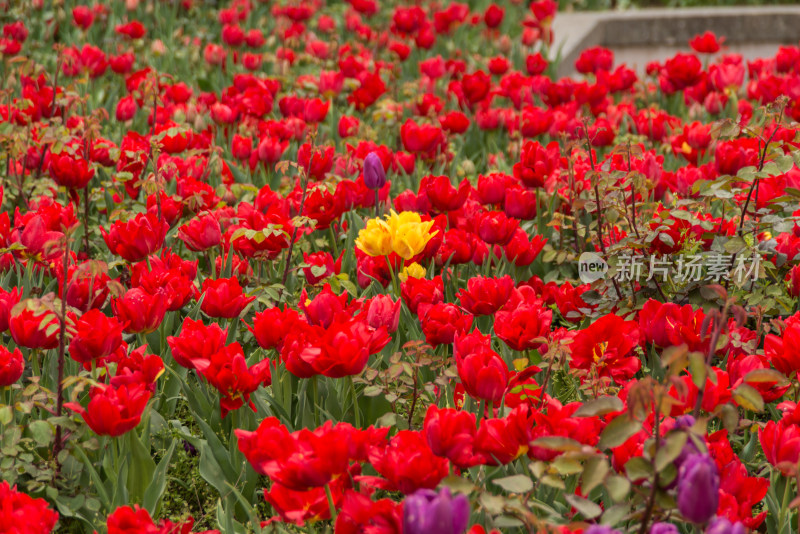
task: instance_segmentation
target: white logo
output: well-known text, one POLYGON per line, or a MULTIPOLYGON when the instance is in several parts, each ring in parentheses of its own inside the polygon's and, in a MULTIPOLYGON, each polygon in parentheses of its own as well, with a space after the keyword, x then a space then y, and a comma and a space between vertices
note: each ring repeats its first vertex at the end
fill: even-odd
POLYGON ((582 282, 588 284, 603 278, 608 271, 609 267, 606 261, 602 257, 595 253, 591 252, 585 252, 580 256, 578 264, 579 272, 579 277, 582 282))

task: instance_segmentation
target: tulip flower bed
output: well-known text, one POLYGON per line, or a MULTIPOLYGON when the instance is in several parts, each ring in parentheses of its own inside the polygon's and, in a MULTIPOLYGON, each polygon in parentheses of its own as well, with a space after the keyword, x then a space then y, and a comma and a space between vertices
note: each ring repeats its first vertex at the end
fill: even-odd
POLYGON ((0 533, 92 533, 287 532, 480 534, 488 532, 685 533, 796 532, 800 526, 800 381, 800 140, 800 47, 783 47, 772 57, 745 63, 709 33, 692 40, 691 49, 638 75, 600 47, 586 50, 576 63, 581 79, 553 79, 551 20, 557 15, 553 0, 494 4, 229 0, 138 0, 79 2, 2 2, 0 133, 4 159, 0 195, 0 533))

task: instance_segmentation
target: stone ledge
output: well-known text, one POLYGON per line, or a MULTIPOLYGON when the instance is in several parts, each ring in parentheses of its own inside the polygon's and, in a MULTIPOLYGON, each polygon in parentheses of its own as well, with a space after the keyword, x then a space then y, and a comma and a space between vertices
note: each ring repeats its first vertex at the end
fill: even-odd
POLYGON ((725 37, 727 45, 762 44, 797 44, 800 34, 800 6, 756 6, 750 7, 716 8, 650 9, 602 12, 560 13, 556 15, 553 24, 555 44, 552 56, 561 55, 561 63, 558 70, 558 76, 568 76, 574 74, 574 62, 584 48, 601 45, 611 48, 629 48, 634 47, 649 48, 662 46, 685 47, 691 38, 708 30, 725 37))

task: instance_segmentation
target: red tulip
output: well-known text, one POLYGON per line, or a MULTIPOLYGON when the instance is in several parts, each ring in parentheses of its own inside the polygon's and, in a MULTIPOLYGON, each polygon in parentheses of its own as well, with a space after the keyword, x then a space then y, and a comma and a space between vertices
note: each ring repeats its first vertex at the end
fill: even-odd
POLYGON ((423 178, 420 182, 420 195, 424 190, 425 195, 430 202, 433 208, 440 212, 445 212, 458 210, 464 204, 472 186, 467 179, 460 182, 458 189, 454 188, 448 176, 436 176, 430 175, 423 178))
POLYGON ((128 333, 148 333, 156 330, 162 321, 167 309, 167 299, 165 290, 159 290, 155 295, 147 293, 143 288, 131 288, 123 296, 112 300, 112 309, 116 318, 124 325, 124 331, 128 333))
POLYGON ((401 293, 403 300, 411 312, 423 317, 431 305, 444 301, 444 286, 442 277, 438 276, 430 280, 423 278, 419 278, 409 277, 406 281, 401 284, 401 293))
POLYGON ((234 343, 212 353, 208 360, 195 360, 191 363, 196 365, 202 376, 221 393, 220 401, 221 413, 223 419, 229 411, 235 410, 249 402, 250 394, 257 390, 261 385, 267 386, 271 384, 270 360, 265 359, 248 368, 242 347, 239 343, 234 343))
POLYGON ((370 327, 377 329, 382 327, 386 327, 388 333, 393 333, 398 329, 401 306, 401 299, 395 300, 386 295, 378 295, 364 302, 365 308, 366 320, 370 327))
POLYGON ((501 401, 508 385, 509 375, 508 367, 504 360, 495 352, 489 349, 485 349, 464 354, 456 353, 456 361, 458 373, 465 390, 471 397, 489 402, 498 405, 501 401))
POLYGON ((188 317, 184 321, 179 336, 168 336, 166 339, 171 351, 172 356, 179 365, 191 369, 205 370, 210 364, 211 356, 225 347, 227 336, 227 329, 223 330, 216 322, 206 326, 199 320, 195 321, 188 317))
POLYGON ((75 321, 75 333, 69 345, 69 354, 76 361, 82 364, 86 364, 94 360, 100 360, 109 356, 121 345, 123 325, 114 317, 108 317, 99 310, 91 309, 75 321))
POLYGON ((523 405, 515 408, 506 417, 487 419, 483 420, 476 434, 474 445, 475 452, 484 458, 482 463, 486 465, 506 465, 528 452, 531 439, 530 432, 532 422, 528 416, 528 407, 523 405))
POLYGON ((466 333, 472 325, 473 318, 472 315, 463 313, 458 307, 453 304, 441 302, 428 307, 424 314, 421 318, 422 330, 426 338, 426 342, 435 347, 441 344, 452 344, 455 336, 466 333))
POLYGON ((17 489, 17 485, 12 487, 7 481, 0 481, 0 518, 3 524, 9 526, 8 532, 31 533, 48 533, 53 532, 59 517, 58 513, 49 508, 46 500, 41 498, 35 499, 17 489))
POLYGON ((18 346, 34 349, 52 349, 58 346, 59 320, 55 313, 49 310, 35 311, 26 307, 9 317, 10 334, 18 346))
POLYGON ((466 469, 482 463, 482 458, 474 453, 473 446, 476 433, 476 416, 472 413, 451 408, 441 409, 431 404, 427 412, 422 431, 433 453, 441 457, 447 458, 455 465, 461 469, 466 469))
POLYGON ((239 316, 247 305, 254 301, 256 296, 250 297, 246 297, 236 276, 229 278, 207 279, 202 283, 202 293, 201 310, 207 315, 214 318, 233 318, 239 316))
POLYGON ((633 352, 639 341, 639 328, 636 322, 626 321, 614 314, 608 314, 596 320, 585 329, 579 331, 569 346, 572 354, 571 364, 573 368, 589 371, 594 368, 599 376, 611 377, 619 384, 631 379, 641 366, 640 360, 633 352))
POLYGON ((23 356, 20 350, 16 347, 13 351, 9 351, 6 347, 0 346, 0 387, 5 387, 14 384, 22 375, 24 370, 25 364, 23 356))
POLYGON ((496 211, 487 211, 480 214, 475 224, 478 234, 482 240, 489 244, 505 245, 512 239, 519 225, 519 221, 508 217, 504 212, 496 211))
POLYGON ((507 303, 514 288, 514 280, 507 275, 500 278, 492 278, 477 276, 470 278, 467 283, 467 288, 459 291, 456 296, 465 310, 474 315, 492 315, 507 303))
POLYGON ((538 350, 543 344, 541 339, 549 337, 552 320, 552 310, 546 308, 543 302, 536 298, 535 292, 529 287, 524 286, 514 290, 513 296, 504 307, 495 314, 494 326, 497 336, 511 348, 518 351, 531 350, 538 350))
POLYGON ((178 232, 178 236, 186 245, 189 250, 200 252, 218 246, 221 242, 222 234, 219 222, 213 214, 207 213, 196 217, 192 219, 186 224, 180 227, 178 232))
POLYGON ((0 333, 6 332, 9 328, 9 325, 11 310, 20 302, 22 291, 17 287, 15 287, 8 291, 0 287, 0 333))
POLYGON ((85 409, 79 403, 66 403, 64 406, 80 414, 85 421, 96 434, 114 437, 121 436, 134 428, 140 423, 142 414, 151 396, 151 392, 142 384, 131 384, 115 388, 109 385, 102 385, 91 389, 89 405, 85 409))
POLYGON ((373 447, 369 453, 369 461, 375 469, 385 480, 375 481, 375 485, 390 491, 399 491, 405 494, 409 494, 421 488, 434 489, 448 473, 448 460, 435 456, 421 434, 413 431, 405 430, 397 433, 386 445, 373 447))
POLYGON ((149 255, 157 252, 163 245, 164 238, 169 228, 167 221, 159 220, 157 214, 147 214, 139 213, 133 218, 125 222, 118 220, 114 222, 108 231, 101 227, 100 231, 110 251, 115 254, 132 263, 144 260, 149 255))

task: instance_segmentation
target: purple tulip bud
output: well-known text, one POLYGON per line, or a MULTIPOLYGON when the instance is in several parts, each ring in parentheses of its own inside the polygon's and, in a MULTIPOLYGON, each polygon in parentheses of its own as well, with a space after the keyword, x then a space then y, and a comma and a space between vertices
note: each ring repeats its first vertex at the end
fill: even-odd
POLYGON ((366 157, 364 161, 363 170, 364 182, 367 187, 374 190, 381 189, 386 183, 386 174, 380 157, 374 152, 370 152, 366 157))
POLYGON ((403 533, 408 534, 427 534, 431 533, 444 534, 463 534, 467 527, 470 514, 470 506, 467 497, 461 494, 453 497, 447 487, 441 489, 438 493, 434 490, 422 489, 406 497, 403 508, 403 533))
POLYGON ((680 429, 684 430, 692 427, 696 423, 696 419, 691 415, 682 415, 675 418, 675 429, 680 429))
POLYGON ((650 530, 650 534, 679 534, 679 529, 673 524, 665 522, 659 522, 653 524, 650 530))
POLYGON ((713 517, 718 507, 720 479, 716 464, 709 455, 701 454, 695 454, 685 459, 679 470, 677 491, 679 512, 687 519, 695 523, 704 523, 713 517))
POLYGON ((612 527, 604 525, 592 525, 584 530, 584 534, 621 534, 620 530, 613 529, 612 527))
POLYGON ((711 521, 705 532, 707 534, 747 534, 747 529, 744 524, 740 522, 732 523, 728 519, 721 517, 714 517, 711 521))

